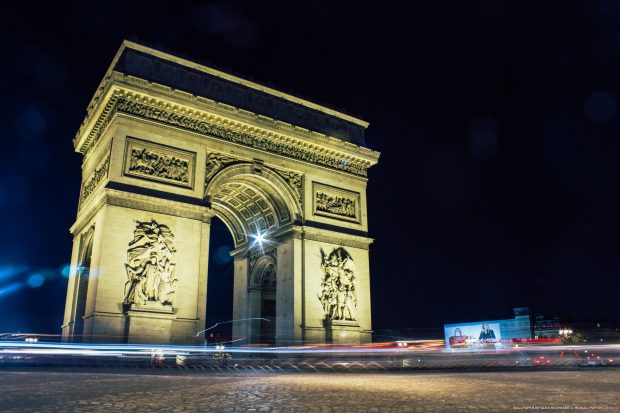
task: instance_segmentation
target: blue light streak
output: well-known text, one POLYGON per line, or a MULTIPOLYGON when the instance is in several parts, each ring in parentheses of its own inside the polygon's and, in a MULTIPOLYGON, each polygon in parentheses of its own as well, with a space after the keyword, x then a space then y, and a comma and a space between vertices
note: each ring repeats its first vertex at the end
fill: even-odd
POLYGON ((0 281, 11 278, 15 275, 19 274, 26 271, 28 267, 21 265, 6 265, 1 267, 0 268, 0 281))
POLYGON ((0 297, 8 295, 17 291, 23 288, 23 284, 20 282, 15 282, 3 287, 0 287, 0 297))

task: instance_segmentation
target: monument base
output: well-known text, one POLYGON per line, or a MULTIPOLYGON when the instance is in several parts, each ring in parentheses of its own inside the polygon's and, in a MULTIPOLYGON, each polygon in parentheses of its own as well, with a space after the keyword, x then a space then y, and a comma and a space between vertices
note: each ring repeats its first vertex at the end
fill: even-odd
POLYGON ((167 344, 171 342, 171 333, 173 330, 173 323, 176 318, 172 306, 165 306, 158 302, 150 301, 143 305, 133 304, 129 307, 126 313, 126 319, 125 336, 127 337, 128 343, 133 344, 141 343, 146 344, 167 344))
POLYGON ((164 305, 157 301, 148 301, 144 304, 132 304, 128 307, 129 311, 138 312, 148 312, 169 314, 173 314, 175 311, 171 305, 164 305))
POLYGON ((360 336, 361 329, 357 321, 349 320, 331 320, 329 319, 324 321, 326 342, 328 344, 351 345, 359 345, 363 341, 360 336))

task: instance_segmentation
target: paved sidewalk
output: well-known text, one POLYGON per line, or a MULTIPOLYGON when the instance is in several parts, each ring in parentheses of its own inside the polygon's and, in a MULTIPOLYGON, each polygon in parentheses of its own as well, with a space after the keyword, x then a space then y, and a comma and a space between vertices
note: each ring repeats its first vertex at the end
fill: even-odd
POLYGON ((0 412, 197 412, 237 412, 241 411, 290 412, 448 412, 597 411, 620 412, 620 369, 609 369, 574 371, 535 371, 519 372, 359 374, 304 373, 260 374, 233 373, 225 374, 135 374, 95 372, 4 371, 0 371, 0 412))

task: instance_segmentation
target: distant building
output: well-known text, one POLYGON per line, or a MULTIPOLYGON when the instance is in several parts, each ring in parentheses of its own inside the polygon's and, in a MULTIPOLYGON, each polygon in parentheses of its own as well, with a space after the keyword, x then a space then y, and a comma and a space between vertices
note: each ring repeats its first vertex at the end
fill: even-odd
POLYGON ((465 349, 488 348, 499 347, 509 342, 516 342, 532 338, 532 329, 528 307, 513 308, 514 318, 501 320, 472 322, 444 325, 445 342, 446 348, 458 349, 459 348, 465 349))
POLYGON ((441 340, 443 337, 443 329, 440 327, 429 327, 413 328, 389 329, 379 329, 373 330, 373 343, 384 342, 419 340, 441 340))
POLYGON ((542 315, 536 315, 534 322, 534 329, 533 334, 535 339, 541 339, 560 338, 560 321, 559 317, 546 318, 542 315))

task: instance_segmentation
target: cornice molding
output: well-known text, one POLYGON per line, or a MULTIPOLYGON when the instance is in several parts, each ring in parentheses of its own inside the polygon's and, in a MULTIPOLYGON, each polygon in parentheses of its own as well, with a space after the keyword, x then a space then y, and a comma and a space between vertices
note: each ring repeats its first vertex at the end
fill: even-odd
POLYGON ((137 194, 103 187, 99 187, 88 200, 84 203, 83 207, 79 212, 75 223, 70 229, 70 233, 74 235, 78 233, 90 222, 103 206, 107 205, 111 205, 146 211, 156 213, 190 219, 199 220, 203 222, 210 223, 215 213, 211 208, 204 206, 191 205, 182 202, 167 200, 146 195, 137 194))
POLYGON ((105 202, 108 205, 119 206, 134 209, 142 210, 150 212, 190 219, 199 220, 209 224, 215 213, 211 208, 204 206, 189 205, 185 203, 157 198, 151 196, 116 190, 105 188, 106 197, 105 202))
POLYGON ((303 229, 303 238, 309 240, 321 242, 325 242, 337 245, 363 249, 368 250, 374 239, 360 236, 347 234, 304 226, 303 229))
POLYGON ((376 151, 270 118, 190 94, 119 73, 114 73, 105 79, 94 98, 95 106, 89 106, 88 114, 76 135, 74 142, 77 151, 87 154, 96 143, 114 116, 119 110, 119 103, 123 102, 123 113, 136 116, 137 107, 145 107, 149 110, 138 109, 143 118, 177 127, 273 153, 339 170, 359 176, 365 177, 367 168, 377 163, 380 154, 376 151), (154 93, 162 97, 153 97, 154 93))
POLYGON ((210 74, 218 78, 224 79, 243 86, 275 96, 280 97, 290 102, 313 109, 367 128, 369 123, 354 116, 339 111, 272 88, 222 71, 205 65, 201 63, 184 58, 131 41, 124 40, 108 69, 109 74, 116 65, 126 49, 130 49, 150 55, 189 68, 197 70, 201 72, 210 74))
POLYGON ((101 94, 106 88, 106 84, 114 84, 125 90, 135 89, 137 93, 150 94, 154 92, 158 94, 160 98, 173 100, 197 107, 201 110, 207 110, 217 115, 228 117, 233 116, 237 119, 241 119, 249 124, 243 126, 251 129, 252 125, 256 128, 264 128, 266 132, 280 133, 303 140, 308 140, 309 145, 316 142, 342 150, 358 152, 360 156, 367 157, 376 162, 380 154, 368 148, 321 133, 304 128, 287 122, 239 108, 204 97, 195 95, 160 84, 136 77, 116 72, 112 72, 99 89, 101 94))
POLYGON ((105 204, 105 191, 103 185, 96 188, 89 199, 80 205, 75 223, 70 227, 69 232, 73 235, 79 234, 89 223, 91 223, 99 211, 105 204))

